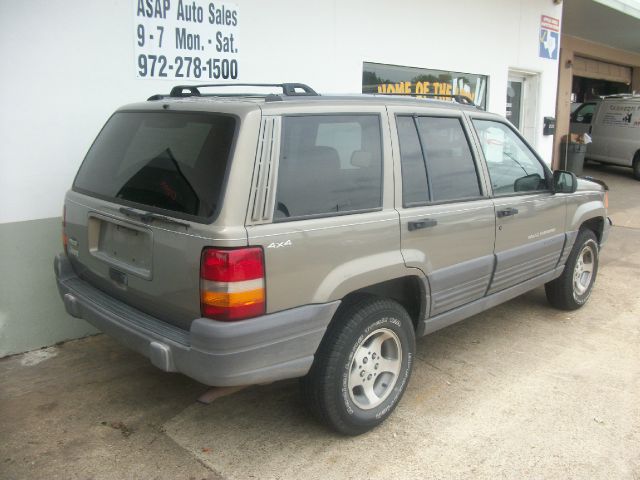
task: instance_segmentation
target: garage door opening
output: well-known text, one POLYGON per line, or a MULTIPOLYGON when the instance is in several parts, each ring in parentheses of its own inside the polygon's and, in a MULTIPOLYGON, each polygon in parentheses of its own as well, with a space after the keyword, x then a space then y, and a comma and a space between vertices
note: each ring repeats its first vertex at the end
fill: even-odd
POLYGON ((602 96, 620 94, 631 93, 631 85, 621 82, 589 78, 578 76, 574 76, 572 80, 572 103, 582 103, 597 99, 602 96))

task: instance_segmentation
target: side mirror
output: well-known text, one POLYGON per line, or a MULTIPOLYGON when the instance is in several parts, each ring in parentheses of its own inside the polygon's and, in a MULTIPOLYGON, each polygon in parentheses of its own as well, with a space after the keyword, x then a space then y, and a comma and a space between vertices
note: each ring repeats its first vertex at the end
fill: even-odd
POLYGON ((547 187, 542 179, 539 174, 535 173, 516 179, 514 183, 514 191, 517 192, 534 191, 542 189, 547 187))
POLYGON ((576 175, 572 172, 568 171, 557 170, 553 172, 553 187, 554 193, 574 193, 577 189, 578 183, 576 175))

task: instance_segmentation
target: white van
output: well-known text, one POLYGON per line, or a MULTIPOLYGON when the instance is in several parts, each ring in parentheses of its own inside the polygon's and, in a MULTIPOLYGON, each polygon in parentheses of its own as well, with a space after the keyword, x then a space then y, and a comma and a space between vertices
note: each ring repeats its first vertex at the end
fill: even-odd
POLYGON ((634 178, 640 181, 640 95, 612 95, 604 98, 597 103, 594 117, 592 121, 590 134, 593 142, 587 146, 586 158, 604 163, 609 163, 624 166, 632 167, 634 178))

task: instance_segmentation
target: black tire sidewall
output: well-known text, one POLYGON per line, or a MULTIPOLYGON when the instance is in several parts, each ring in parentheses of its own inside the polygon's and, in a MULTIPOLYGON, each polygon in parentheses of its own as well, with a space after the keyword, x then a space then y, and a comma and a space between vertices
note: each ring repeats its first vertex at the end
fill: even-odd
POLYGON ((640 152, 637 152, 635 155, 632 166, 633 176, 636 180, 640 180, 640 152))
POLYGON ((382 422, 391 413, 402 397, 409 380, 415 355, 415 338, 413 332, 413 326, 410 319, 402 307, 391 308, 392 303, 387 307, 371 312, 359 319, 359 324, 346 343, 351 347, 347 350, 343 351, 339 357, 337 368, 337 405, 339 414, 344 422, 358 428, 368 429, 382 422), (353 357, 359 345, 371 332, 383 328, 389 329, 397 335, 402 349, 402 360, 400 372, 392 391, 386 399, 378 406, 369 410, 362 409, 352 402, 348 389, 348 379, 353 357))

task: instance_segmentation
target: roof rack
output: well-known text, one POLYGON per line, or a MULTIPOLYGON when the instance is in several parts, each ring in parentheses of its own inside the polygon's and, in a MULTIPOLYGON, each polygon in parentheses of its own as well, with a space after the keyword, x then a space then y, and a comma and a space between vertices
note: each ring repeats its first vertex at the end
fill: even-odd
POLYGON ((472 99, 464 95, 456 94, 446 94, 424 93, 387 93, 377 92, 372 95, 393 96, 406 96, 418 98, 420 97, 439 98, 450 98, 457 103, 464 105, 472 106, 482 110, 482 107, 474 103, 472 99))
POLYGON ((282 89, 282 95, 287 97, 296 96, 319 96, 319 94, 306 84, 298 83, 272 83, 225 83, 221 84, 182 85, 174 86, 168 95, 162 94, 157 94, 148 98, 149 101, 160 100, 166 98, 177 98, 207 96, 255 96, 264 97, 268 101, 272 101, 283 100, 279 95, 269 94, 262 95, 256 94, 239 93, 223 94, 202 94, 199 89, 207 87, 278 87, 282 89))
POLYGON ((601 96, 602 99, 613 99, 617 98, 626 99, 636 99, 640 98, 640 94, 632 93, 621 93, 617 94, 605 95, 601 96))

